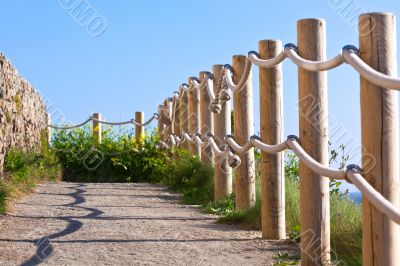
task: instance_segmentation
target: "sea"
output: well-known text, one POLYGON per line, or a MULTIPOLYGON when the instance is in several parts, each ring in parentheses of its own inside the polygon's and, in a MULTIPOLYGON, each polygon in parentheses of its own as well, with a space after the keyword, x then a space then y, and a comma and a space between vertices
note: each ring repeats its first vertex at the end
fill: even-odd
POLYGON ((360 204, 361 204, 362 196, 361 192, 349 192, 349 195, 348 195, 350 199, 352 199, 355 203, 360 204))

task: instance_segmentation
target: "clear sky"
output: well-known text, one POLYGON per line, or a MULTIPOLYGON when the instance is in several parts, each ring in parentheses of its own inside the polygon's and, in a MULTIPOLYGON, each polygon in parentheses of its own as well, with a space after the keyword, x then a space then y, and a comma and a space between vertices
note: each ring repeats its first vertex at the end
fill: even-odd
MULTIPOLYGON (((304 18, 324 18, 327 23, 327 52, 328 58, 336 55, 345 44, 358 45, 356 24, 359 13, 377 11, 390 11, 399 16, 400 6, 397 1, 355 1, 351 0, 295 1, 209 1, 123 1, 73 0, 35 1, 14 0, 1 2, 0 48, 24 77, 31 82, 49 103, 50 109, 64 114, 66 120, 72 123, 84 121, 92 112, 99 112, 109 121, 127 120, 134 117, 134 111, 144 111, 147 117, 156 111, 157 105, 170 95, 190 76, 197 75, 199 71, 210 70, 213 64, 230 63, 233 54, 246 54, 251 50, 257 50, 259 39, 280 39, 284 43, 296 43, 296 20, 304 18), (73 8, 78 5, 84 9, 90 7, 94 17, 80 22, 78 9, 73 8)), ((359 91, 359 75, 347 65, 328 72, 329 114, 331 128, 339 126, 341 134, 332 137, 334 146, 346 143, 350 149, 354 148, 351 163, 358 163, 360 136, 359 91), (346 138, 338 139, 343 134, 346 138)), ((285 134, 298 134, 297 93, 297 68, 287 60, 284 64, 284 96, 285 134)), ((254 110, 256 132, 259 124, 258 103, 257 69, 254 68, 254 110)))

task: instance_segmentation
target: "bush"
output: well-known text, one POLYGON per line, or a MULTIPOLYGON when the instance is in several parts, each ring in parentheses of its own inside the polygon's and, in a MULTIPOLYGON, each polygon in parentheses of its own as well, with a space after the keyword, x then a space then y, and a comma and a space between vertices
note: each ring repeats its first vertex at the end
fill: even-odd
POLYGON ((89 127, 85 127, 67 131, 58 131, 53 135, 52 146, 56 153, 63 167, 63 179, 67 181, 82 182, 160 182, 163 177, 165 166, 165 153, 156 147, 157 138, 155 134, 147 134, 143 140, 137 141, 132 134, 127 133, 117 134, 108 127, 103 131, 102 138, 102 143, 94 148, 92 144, 92 133, 89 127))
POLYGON ((0 214, 6 213, 7 209, 7 204, 9 199, 18 198, 19 196, 32 191, 37 183, 45 181, 54 181, 60 179, 61 175, 61 168, 58 163, 57 158, 53 152, 47 149, 42 149, 42 154, 38 154, 34 152, 27 152, 20 150, 12 150, 7 153, 4 168, 4 173, 2 178, 0 181, 0 214))

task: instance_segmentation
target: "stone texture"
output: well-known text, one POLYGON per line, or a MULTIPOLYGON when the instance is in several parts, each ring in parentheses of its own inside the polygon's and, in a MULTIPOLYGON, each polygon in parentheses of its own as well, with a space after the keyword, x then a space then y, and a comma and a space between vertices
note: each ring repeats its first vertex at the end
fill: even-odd
POLYGON ((38 92, 33 88, 31 84, 20 76, 17 70, 13 67, 11 63, 4 55, 0 53, 0 172, 3 171, 4 160, 6 155, 9 150, 13 149, 34 150, 39 151, 41 146, 41 135, 47 130, 48 116, 45 104, 38 92))

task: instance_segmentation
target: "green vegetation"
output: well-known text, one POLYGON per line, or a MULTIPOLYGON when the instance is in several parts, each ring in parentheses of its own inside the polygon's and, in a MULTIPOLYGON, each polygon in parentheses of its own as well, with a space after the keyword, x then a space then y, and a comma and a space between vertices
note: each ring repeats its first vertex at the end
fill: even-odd
POLYGON ((61 176, 61 167, 59 166, 57 158, 53 152, 46 149, 46 151, 39 155, 34 152, 26 152, 19 150, 12 150, 7 153, 4 169, 4 173, 2 179, 0 179, 0 214, 4 214, 8 209, 8 203, 10 199, 17 198, 33 190, 37 183, 45 181, 57 181, 61 176))
MULTIPOLYGON (((245 228, 260 229, 261 225, 260 179, 259 154, 256 154, 257 167, 256 192, 257 200, 255 206, 245 211, 235 211, 235 196, 231 195, 217 202, 213 202, 213 169, 202 164, 197 157, 190 156, 187 152, 180 150, 173 150, 161 151, 156 145, 158 140, 156 135, 147 133, 145 138, 140 142, 135 141, 133 136, 124 131, 123 134, 117 134, 107 128, 103 133, 102 143, 94 150, 92 143, 91 131, 89 127, 84 128, 67 131, 59 131, 53 137, 53 147, 62 165, 64 179, 68 181, 91 182, 152 182, 163 183, 168 186, 171 190, 182 194, 182 201, 187 204, 202 205, 206 212, 220 215, 220 222, 226 223, 237 224, 245 228)), ((331 179, 330 185, 331 191, 331 230, 332 258, 342 260, 348 265, 357 265, 361 263, 361 207, 349 199, 347 193, 339 191, 340 183, 331 179)), ((286 156, 285 170, 286 180, 286 216, 288 237, 295 242, 300 242, 299 177, 299 162, 296 156, 289 152, 286 156)), ((338 151, 330 149, 331 158, 330 163, 341 167, 345 165, 346 157, 342 145, 338 151)), ((282 253, 277 260, 283 265, 288 260, 292 263, 296 263, 296 258, 282 253)))
POLYGON ((55 151, 63 167, 63 179, 67 181, 82 182, 160 182, 166 170, 165 168, 166 154, 156 147, 157 137, 153 134, 148 134, 143 141, 136 141, 133 135, 124 131, 119 134, 107 127, 103 131, 101 144, 94 148, 92 144, 93 143, 92 134, 90 127, 85 127, 67 131, 62 130, 55 133, 52 140, 52 147, 55 151))

